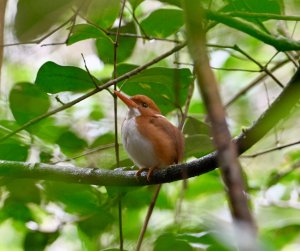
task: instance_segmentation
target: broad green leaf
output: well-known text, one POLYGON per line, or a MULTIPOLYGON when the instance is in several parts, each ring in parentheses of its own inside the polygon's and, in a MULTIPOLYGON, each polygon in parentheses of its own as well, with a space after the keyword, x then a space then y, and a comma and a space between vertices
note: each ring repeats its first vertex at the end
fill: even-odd
POLYGON ((49 117, 45 119, 44 119, 31 127, 29 130, 30 132, 31 133, 35 135, 41 139, 46 141, 50 143, 54 143, 60 138, 62 134, 68 131, 68 129, 66 126, 62 126, 56 125, 56 121, 54 118, 50 117, 49 117))
POLYGON ((263 231, 261 231, 262 233, 262 238, 268 245, 272 247, 272 250, 283 250, 284 246, 287 246, 298 238, 299 238, 300 225, 296 224, 294 225, 290 225, 280 228, 274 228, 263 231))
MULTIPOLYGON (((193 76, 189 69, 177 69, 158 67, 154 67, 148 69, 133 77, 125 81, 119 83, 119 87, 121 88, 121 91, 131 96, 138 94, 142 94, 147 96, 154 100, 154 101, 158 106, 163 114, 167 113, 179 107, 184 105, 186 99, 188 94, 188 89, 189 85, 193 83, 193 76)), ((137 67, 138 66, 124 64, 118 67, 118 74, 123 74, 137 67)))
POLYGON ((182 1, 180 0, 158 0, 161 2, 166 3, 171 5, 175 5, 176 6, 181 7, 182 1))
POLYGON ((3 160, 25 161, 26 161, 28 155, 29 147, 24 145, 22 145, 18 142, 12 143, 8 143, 4 142, 0 144, 0 159, 3 160))
POLYGON ((211 129, 209 125, 193 117, 188 117, 186 121, 184 126, 183 131, 184 134, 193 135, 198 134, 210 136, 211 134, 211 129))
MULTIPOLYGON (((108 36, 104 34, 96 40, 96 45, 98 54, 100 58, 104 63, 109 64, 113 64, 114 62, 114 44, 115 36, 117 35, 108 36)), ((136 43, 136 38, 131 38, 120 36, 119 37, 119 42, 117 52, 117 63, 120 63, 124 61, 131 56, 132 53, 136 43)), ((120 27, 120 32, 123 33, 129 33, 136 34, 136 29, 134 23, 128 23, 127 25, 120 27)), ((115 32, 116 32, 116 29, 111 30, 115 32)))
POLYGON ((40 195, 40 191, 33 180, 20 179, 16 179, 2 178, 1 181, 1 185, 6 187, 9 194, 8 198, 4 201, 4 206, 1 211, 9 217, 21 222, 27 222, 33 220, 31 211, 26 204, 31 203, 39 204, 41 199, 40 195))
POLYGON ((192 117, 188 117, 184 126, 183 131, 183 132, 185 136, 185 152, 184 154, 185 158, 193 156, 198 158, 210 152, 214 149, 213 143, 210 135, 210 127, 206 124, 192 117))
POLYGON ((87 146, 87 145, 86 141, 77 136, 76 134, 70 131, 67 131, 60 135, 56 142, 60 147, 63 152, 67 154, 74 155, 74 154, 84 150, 87 146))
POLYGON ((40 201, 40 191, 34 180, 20 179, 8 179, 8 178, 1 181, 1 184, 6 186, 10 193, 9 197, 16 201, 20 202, 25 204, 29 202, 38 204, 40 201))
POLYGON ((94 148, 99 146, 106 145, 114 143, 114 134, 113 134, 109 132, 109 133, 104 134, 96 138, 92 144, 91 143, 91 148, 94 148))
POLYGON ((50 101, 48 95, 42 91, 39 87, 30 83, 23 82, 21 83, 15 84, 13 88, 10 93, 9 100, 10 104, 10 108, 14 117, 19 124, 23 124, 34 118, 47 112, 50 106, 50 101))
POLYGON ((186 158, 194 156, 195 157, 199 158, 213 151, 214 149, 212 142, 212 140, 206 135, 187 135, 185 138, 185 142, 184 157, 186 158))
POLYGON ((68 40, 67 43, 69 45, 76 43, 76 42, 84 40, 93 38, 97 38, 103 36, 103 31, 89 24, 78 24, 73 27, 71 35, 68 40))
POLYGON ((183 16, 183 12, 181 10, 173 9, 160 9, 153 12, 146 18, 141 22, 141 26, 147 35, 150 36, 165 38, 171 35, 176 33, 184 24, 183 16))
POLYGON ((216 170, 200 176, 196 179, 194 179, 190 180, 188 186, 189 188, 186 190, 185 197, 188 200, 192 200, 200 197, 204 198, 210 194, 222 193, 224 189, 222 184, 221 181, 220 175, 218 170, 216 170))
POLYGON ((131 5, 133 10, 134 10, 144 1, 142 0, 129 0, 129 1, 131 5))
POLYGON ((59 235, 59 231, 51 232, 32 231, 28 231, 25 237, 24 244, 24 251, 40 251, 45 250, 46 246, 50 244, 56 240, 59 235))
MULTIPOLYGON (((280 14, 282 13, 281 6, 282 6, 280 0, 253 0, 245 2, 244 1, 234 0, 228 0, 229 4, 222 9, 224 11, 232 11, 260 13, 280 14)), ((249 21, 257 23, 259 23, 257 20, 263 21, 268 19, 260 18, 255 19, 253 18, 244 18, 249 21)))
POLYGON ((93 0, 90 4, 88 8, 87 15, 87 19, 93 23, 97 24, 100 28, 106 29, 110 28, 119 15, 120 9, 121 4, 119 0, 93 0))
POLYGON ((90 114, 89 113, 89 118, 92 120, 99 121, 99 120, 104 118, 105 116, 104 111, 103 113, 103 109, 101 105, 97 103, 98 104, 93 104, 92 110, 90 114))
POLYGON ((40 36, 46 33, 53 25, 57 23, 64 22, 64 17, 68 9, 70 9, 69 15, 72 15, 71 8, 74 0, 50 0, 52 1, 44 0, 38 0, 40 1, 32 0, 19 0, 17 7, 17 13, 15 19, 14 27, 16 32, 17 38, 21 41, 29 41, 35 39, 40 36))
MULTIPOLYGON (((2 137, 15 130, 19 128, 20 126, 16 121, 12 120, 0 120, 0 137, 2 137)), ((23 142, 25 142, 25 137, 21 137, 24 136, 24 133, 20 134, 14 135, 5 140, 5 143, 20 144, 23 142)))
POLYGON ((104 203, 104 198, 100 199, 100 195, 98 191, 94 188, 88 185, 76 184, 71 184, 60 182, 45 182, 45 194, 49 201, 55 201, 64 205, 66 211, 71 213, 75 213, 85 215, 96 213, 100 207, 100 203, 104 203))
MULTIPOLYGON (((78 92, 87 90, 91 89, 95 87, 93 82, 89 74, 85 71, 80 68, 72 66, 62 66, 50 61, 48 61, 40 67, 35 82, 35 84, 39 87, 44 91, 48 93, 56 93, 66 91, 78 92)), ((94 77, 94 81, 98 82, 98 80, 94 77)))
POLYGON ((177 251, 193 251, 193 249, 191 245, 186 241, 180 238, 174 234, 169 233, 165 233, 158 237, 155 243, 153 251, 164 251, 168 250, 177 251))

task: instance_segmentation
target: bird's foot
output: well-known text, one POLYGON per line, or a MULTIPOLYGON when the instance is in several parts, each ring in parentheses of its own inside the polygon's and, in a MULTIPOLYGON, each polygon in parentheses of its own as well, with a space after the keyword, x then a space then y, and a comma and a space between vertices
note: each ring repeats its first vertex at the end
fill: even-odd
POLYGON ((142 172, 144 171, 148 171, 150 169, 148 168, 142 168, 138 170, 135 175, 136 177, 140 177, 142 172))
POLYGON ((142 168, 137 171, 135 175, 135 176, 140 177, 142 172, 144 171, 148 171, 147 176, 147 180, 149 183, 153 174, 153 171, 159 168, 157 167, 152 167, 150 168, 142 168))

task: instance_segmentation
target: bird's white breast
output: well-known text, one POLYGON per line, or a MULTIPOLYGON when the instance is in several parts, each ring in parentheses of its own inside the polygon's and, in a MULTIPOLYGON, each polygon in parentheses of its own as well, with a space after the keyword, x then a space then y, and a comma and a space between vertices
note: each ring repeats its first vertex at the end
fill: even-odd
POLYGON ((159 160, 158 162, 156 155, 155 157, 154 149, 150 141, 145 138, 138 130, 136 125, 136 121, 135 116, 129 116, 123 121, 122 130, 122 141, 125 148, 128 153, 135 164, 140 168, 148 168, 155 167, 159 165, 159 160))

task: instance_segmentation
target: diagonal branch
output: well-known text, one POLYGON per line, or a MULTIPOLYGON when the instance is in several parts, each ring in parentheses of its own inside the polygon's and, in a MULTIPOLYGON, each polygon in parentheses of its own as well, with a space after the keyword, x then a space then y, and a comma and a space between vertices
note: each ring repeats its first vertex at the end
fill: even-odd
MULTIPOLYGON (((234 221, 240 224, 242 223, 246 225, 254 236, 256 232, 255 224, 250 211, 245 193, 245 188, 243 180, 235 142, 232 141, 228 126, 226 120, 226 116, 219 91, 218 84, 213 72, 209 65, 209 60, 206 48, 206 37, 205 30, 203 26, 203 10, 201 4, 194 1, 189 2, 185 0, 183 4, 187 34, 189 52, 194 62, 194 69, 197 80, 197 83, 211 123, 213 139, 217 152, 217 156, 220 167, 221 175, 226 187, 229 205, 232 217, 234 221)), ((240 250, 247 250, 242 248, 240 250)))
POLYGON ((230 16, 207 10, 205 13, 207 18, 226 25, 230 27, 245 33, 263 42, 272 46, 278 50, 278 51, 282 51, 299 50, 300 48, 300 42, 298 41, 292 40, 284 37, 276 38, 256 28, 255 26, 248 22, 241 19, 237 19, 230 17, 230 16))
MULTIPOLYGON (((200 175, 212 171, 218 167, 215 151, 205 156, 191 162, 172 166, 171 167, 154 172, 151 183, 148 182, 143 172, 139 180, 135 177, 135 171, 124 171, 120 169, 114 170, 105 170, 94 168, 83 168, 58 165, 53 165, 38 163, 34 164, 14 161, 0 161, 0 175, 13 178, 23 178, 38 179, 58 181, 89 184, 112 186, 142 186, 152 184, 157 184, 171 182, 200 175)), ((284 90, 271 105, 258 119, 251 127, 241 133, 235 140, 240 154, 241 154, 250 148, 262 138, 279 122, 289 115, 289 112, 296 106, 300 99, 300 68, 299 68, 284 90)))
POLYGON ((180 50, 186 46, 186 42, 178 45, 172 49, 166 52, 154 59, 149 62, 134 69, 122 75, 115 79, 112 79, 95 89, 94 89, 87 93, 55 109, 39 116, 27 122, 15 130, 6 135, 1 138, 0 137, 0 142, 1 142, 9 138, 19 132, 46 118, 51 116, 57 113, 67 109, 80 102, 101 91, 117 83, 130 78, 135 75, 136 75, 151 66, 173 54, 175 52, 180 50))

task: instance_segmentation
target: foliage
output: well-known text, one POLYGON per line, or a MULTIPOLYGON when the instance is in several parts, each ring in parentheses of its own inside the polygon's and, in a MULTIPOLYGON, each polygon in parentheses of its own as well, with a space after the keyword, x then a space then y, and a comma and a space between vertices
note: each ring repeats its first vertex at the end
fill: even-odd
MULTIPOLYGON (((14 47, 3 47, 6 52, 1 87, 1 103, 0 138, 39 116, 63 106, 60 112, 47 117, 4 140, 0 140, 0 159, 20 161, 70 164, 76 166, 112 169, 117 167, 114 145, 113 97, 105 90, 69 105, 75 99, 100 88, 115 75, 120 76, 156 58, 185 40, 184 14, 179 0, 127 0, 120 26, 121 1, 99 0, 82 1, 76 0, 52 1, 15 0, 16 13, 8 6, 6 25, 6 34, 14 34, 22 44, 14 47), (41 48, 32 43, 51 44, 41 48)), ((124 250, 134 250, 154 188, 108 187, 29 179, 17 179, 1 177, 0 232, 4 237, 0 242, 0 250, 119 250, 118 207, 120 199, 122 203, 124 250)), ((222 97, 226 105, 234 95, 252 82, 252 87, 227 107, 228 123, 233 136, 238 135, 245 127, 249 127, 282 90, 275 82, 274 77, 284 84, 291 78, 298 60, 299 36, 295 20, 299 20, 300 4, 295 0, 212 1, 204 0, 203 4, 207 15, 206 24, 209 56, 220 86, 222 97), (269 70, 279 65, 285 65, 284 71, 269 70), (255 81, 265 72, 268 77, 255 81), (291 20, 283 20, 292 15, 291 20)), ((142 250, 235 250, 234 238, 228 214, 224 189, 218 171, 213 171, 199 177, 188 180, 185 189, 181 181, 163 185, 146 234, 142 250)), ((296 250, 299 245, 299 164, 300 156, 299 145, 276 152, 272 151, 254 158, 241 158, 244 173, 253 210, 259 229, 259 240, 264 250, 296 250)), ((195 81, 187 49, 183 49, 118 83, 117 87, 129 95, 144 94, 152 98, 160 108, 163 114, 175 123, 186 117, 183 130, 186 140, 185 161, 203 157, 214 149, 205 109, 196 89, 190 96, 195 81)), ((250 154, 298 140, 299 110, 295 110, 246 154, 250 154)), ((120 166, 129 168, 133 165, 121 146, 120 151, 120 166)), ((125 107, 118 103, 119 125, 124 117, 125 107)))

